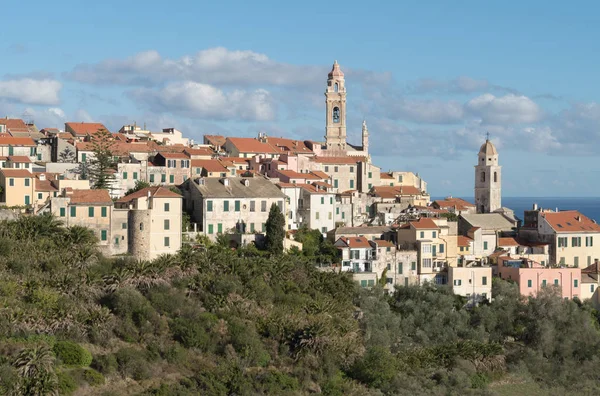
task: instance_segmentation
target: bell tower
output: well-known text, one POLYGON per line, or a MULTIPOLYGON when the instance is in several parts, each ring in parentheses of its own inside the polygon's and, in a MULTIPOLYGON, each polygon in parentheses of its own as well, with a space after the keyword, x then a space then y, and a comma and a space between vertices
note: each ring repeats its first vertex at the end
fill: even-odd
POLYGON ((478 163, 475 167, 475 204, 477 209, 477 213, 491 213, 501 208, 501 166, 498 165, 498 153, 495 147, 488 137, 485 142, 481 147, 478 156, 478 163))
POLYGON ((363 120, 362 129, 362 151, 366 154, 368 154, 369 142, 369 134, 366 122, 366 120, 363 120))
POLYGON ((328 75, 326 91, 325 90, 326 104, 326 133, 325 137, 326 143, 326 150, 330 152, 336 152, 343 151, 345 156, 346 148, 346 92, 345 87, 344 74, 340 69, 339 64, 335 61, 331 71, 328 75))

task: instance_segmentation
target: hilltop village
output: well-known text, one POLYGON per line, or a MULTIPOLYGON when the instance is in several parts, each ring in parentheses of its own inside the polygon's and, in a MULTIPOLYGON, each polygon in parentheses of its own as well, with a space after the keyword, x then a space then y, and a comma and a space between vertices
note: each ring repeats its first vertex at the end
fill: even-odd
POLYGON ((296 140, 259 134, 254 138, 205 135, 202 143, 195 143, 174 127, 153 132, 137 125, 125 125, 118 131, 109 131, 103 123, 66 122, 63 129, 40 128, 23 119, 0 119, 0 196, 4 219, 21 212, 27 215, 52 214, 66 225, 81 225, 93 229, 106 256, 130 255, 143 261, 178 252, 185 243, 195 243, 200 235, 213 241, 226 235, 232 247, 263 243, 270 208, 275 204, 285 216, 285 248, 303 250, 295 235, 301 230, 316 230, 338 250, 338 261, 318 264, 322 271, 350 272, 362 288, 384 283, 386 289, 429 282, 452 287, 455 294, 465 296, 472 305, 492 297, 492 276, 515 281, 523 295, 534 295, 546 285, 557 285, 565 298, 591 299, 597 305, 600 301, 597 288, 600 284, 600 225, 576 211, 553 211, 535 207, 523 214, 523 221, 502 204, 500 155, 493 143, 487 139, 474 157, 474 203, 453 197, 431 201, 426 182, 416 173, 400 170, 385 171, 371 161, 368 125, 363 121, 361 141, 354 145, 346 140, 346 90, 344 74, 336 61, 325 81, 325 141, 296 140))

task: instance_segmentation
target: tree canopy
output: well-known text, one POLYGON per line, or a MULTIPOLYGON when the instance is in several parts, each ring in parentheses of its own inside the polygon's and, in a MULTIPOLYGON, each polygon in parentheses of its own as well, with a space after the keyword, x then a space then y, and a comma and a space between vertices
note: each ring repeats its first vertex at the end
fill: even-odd
POLYGON ((265 249, 274 254, 279 254, 283 253, 283 243, 285 236, 285 218, 278 205, 272 204, 270 209, 268 218, 266 224, 266 230, 265 249))

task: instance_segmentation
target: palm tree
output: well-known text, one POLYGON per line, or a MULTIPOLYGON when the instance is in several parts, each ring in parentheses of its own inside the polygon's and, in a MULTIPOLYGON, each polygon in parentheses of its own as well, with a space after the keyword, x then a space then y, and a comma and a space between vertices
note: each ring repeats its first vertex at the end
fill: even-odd
POLYGON ((18 355, 14 363, 14 365, 18 372, 21 379, 20 390, 21 394, 30 395, 58 395, 58 384, 54 368, 55 357, 47 345, 37 345, 33 347, 23 349, 18 355))

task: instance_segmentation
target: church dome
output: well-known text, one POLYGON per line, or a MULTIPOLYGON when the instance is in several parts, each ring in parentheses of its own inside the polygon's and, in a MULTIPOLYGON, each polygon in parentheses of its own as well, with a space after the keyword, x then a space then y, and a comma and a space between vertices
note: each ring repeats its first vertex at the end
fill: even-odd
POLYGON ((344 78, 344 74, 341 70, 336 60, 333 65, 332 69, 328 75, 329 78, 338 77, 344 78))
POLYGON ((481 154, 485 154, 486 156, 491 155, 498 155, 498 153, 495 147, 492 142, 486 139, 486 141, 481 147, 479 153, 481 154))

